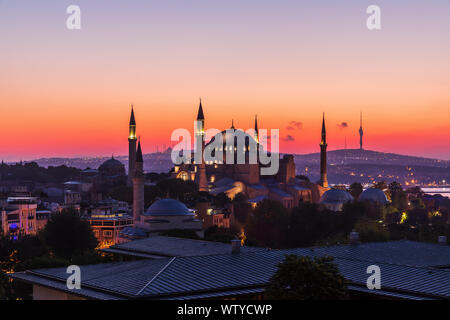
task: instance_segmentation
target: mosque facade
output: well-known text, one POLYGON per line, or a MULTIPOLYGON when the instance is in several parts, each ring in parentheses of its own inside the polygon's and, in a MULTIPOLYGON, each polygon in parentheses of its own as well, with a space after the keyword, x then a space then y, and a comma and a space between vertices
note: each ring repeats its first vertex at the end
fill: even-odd
POLYGON ((277 173, 272 175, 261 175, 262 164, 258 156, 256 163, 248 162, 251 148, 263 148, 259 141, 258 120, 256 116, 253 136, 235 128, 233 120, 231 127, 215 135, 207 144, 204 140, 205 116, 201 100, 196 121, 200 124, 196 134, 201 140, 202 150, 214 155, 214 151, 208 148, 218 148, 215 139, 221 138, 224 145, 217 150, 224 153, 223 158, 212 161, 203 161, 199 164, 194 162, 194 156, 190 157, 193 161, 174 166, 172 178, 195 181, 199 186, 200 191, 206 191, 215 195, 224 192, 231 200, 239 193, 244 193, 248 198, 250 203, 255 205, 264 199, 279 200, 284 206, 289 208, 298 205, 299 201, 310 202, 318 202, 324 192, 328 190, 328 185, 326 171, 326 142, 325 119, 323 118, 321 148, 321 182, 315 183, 296 178, 296 169, 293 155, 279 155, 279 169, 277 173), (243 146, 236 141, 239 135, 244 136, 245 163, 238 163, 234 161, 228 164, 225 156, 225 152, 229 147, 234 153, 233 159, 236 160, 238 151, 243 146))

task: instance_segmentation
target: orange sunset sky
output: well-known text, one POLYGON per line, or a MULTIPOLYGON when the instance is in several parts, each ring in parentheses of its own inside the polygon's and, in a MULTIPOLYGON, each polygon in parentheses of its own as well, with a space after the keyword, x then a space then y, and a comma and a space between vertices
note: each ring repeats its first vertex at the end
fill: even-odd
POLYGON ((82 30, 66 29, 66 8, 74 1, 26 1, 0 0, 0 109, 0 158, 11 161, 50 157, 125 155, 128 149, 127 139, 130 104, 134 103, 138 134, 142 140, 144 153, 155 151, 155 146, 170 145, 170 135, 175 128, 189 128, 192 132, 200 95, 203 100, 207 128, 228 129, 233 117, 236 127, 247 129, 253 127, 254 115, 258 114, 260 128, 280 128, 281 152, 300 153, 318 152, 322 111, 326 114, 329 150, 344 148, 345 138, 349 149, 358 147, 359 112, 364 114, 364 142, 367 149, 450 160, 450 4, 445 1, 376 1, 382 9, 382 30, 370 32, 366 27, 368 1, 273 1, 259 0, 237 1, 76 1, 82 11, 82 30), (301 126, 288 130, 291 121, 301 122, 301 126))

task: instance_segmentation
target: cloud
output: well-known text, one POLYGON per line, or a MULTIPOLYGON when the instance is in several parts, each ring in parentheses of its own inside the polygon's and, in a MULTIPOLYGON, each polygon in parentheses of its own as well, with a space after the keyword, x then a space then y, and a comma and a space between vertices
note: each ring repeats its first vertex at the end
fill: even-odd
POLYGON ((282 140, 286 142, 290 142, 295 141, 295 138, 293 136, 289 135, 287 135, 287 136, 282 139, 282 140))
POLYGON ((299 121, 290 121, 287 127, 285 128, 288 130, 301 130, 303 126, 303 123, 299 121))
POLYGON ((341 130, 346 128, 348 127, 348 123, 347 122, 343 122, 339 124, 336 125, 341 129, 341 130))
POLYGON ((278 135, 276 134, 274 134, 273 137, 270 135, 264 135, 260 137, 260 140, 265 141, 263 140, 267 141, 270 141, 272 138, 277 139, 278 137, 278 135))

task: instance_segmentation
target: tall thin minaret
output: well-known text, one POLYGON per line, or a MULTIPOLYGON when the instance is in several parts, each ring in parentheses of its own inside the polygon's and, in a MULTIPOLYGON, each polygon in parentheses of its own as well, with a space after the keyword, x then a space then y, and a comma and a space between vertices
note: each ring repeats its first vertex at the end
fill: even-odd
POLYGON ((362 120, 362 111, 360 114, 360 126, 359 130, 360 140, 360 150, 363 150, 363 135, 362 120))
POLYGON ((134 169, 132 176, 133 192, 133 220, 135 225, 140 223, 140 218, 144 213, 144 179, 143 162, 143 158, 140 140, 139 138, 134 169))
POLYGON ((323 118, 322 129, 320 147, 321 150, 320 155, 320 180, 319 184, 323 187, 328 188, 327 173, 327 156, 326 152, 327 146, 326 137, 325 120, 324 115, 323 113, 323 118))
POLYGON ((136 143, 137 139, 136 134, 136 125, 133 107, 133 105, 131 105, 131 113, 129 125, 129 135, 128 139, 129 143, 129 147, 128 168, 128 172, 127 185, 130 186, 132 185, 132 176, 134 172, 134 168, 136 159, 136 143))
POLYGON ((208 192, 208 186, 206 172, 206 166, 204 158, 205 140, 205 120, 202 106, 202 102, 200 98, 199 110, 198 108, 197 125, 197 129, 196 136, 197 150, 201 149, 201 158, 200 162, 197 166, 198 170, 196 179, 199 186, 199 191, 203 191, 208 192))
POLYGON ((255 119, 254 132, 254 138, 257 143, 259 143, 259 137, 258 128, 257 119, 257 115, 255 115, 255 119))

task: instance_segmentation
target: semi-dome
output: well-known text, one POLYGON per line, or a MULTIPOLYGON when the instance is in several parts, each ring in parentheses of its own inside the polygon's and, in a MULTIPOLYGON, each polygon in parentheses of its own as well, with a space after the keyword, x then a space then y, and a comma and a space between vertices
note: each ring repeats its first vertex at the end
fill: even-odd
POLYGON ((193 215, 186 206, 186 205, 179 201, 172 199, 161 199, 153 203, 147 210, 145 214, 147 216, 184 216, 193 215))
POLYGON ((381 204, 385 204, 389 203, 385 194, 381 189, 375 188, 368 188, 361 193, 358 199, 360 201, 364 201, 377 202, 381 204))
POLYGON ((354 200, 353 196, 348 192, 344 190, 338 189, 330 189, 323 194, 320 200, 320 203, 325 204, 342 204, 348 202, 350 202, 354 200))

